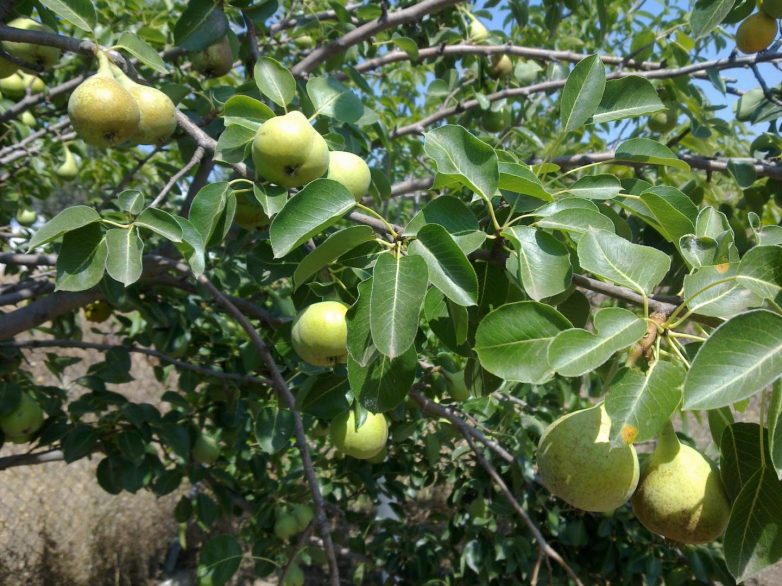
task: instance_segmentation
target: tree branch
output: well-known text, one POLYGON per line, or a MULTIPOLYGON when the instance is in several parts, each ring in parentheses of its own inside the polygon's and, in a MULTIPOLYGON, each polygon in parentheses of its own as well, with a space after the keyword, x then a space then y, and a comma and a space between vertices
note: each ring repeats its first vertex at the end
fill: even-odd
POLYGON ((331 43, 314 50, 291 68, 291 73, 295 76, 304 76, 332 56, 345 51, 349 48, 368 39, 382 31, 421 19, 426 15, 457 4, 464 0, 425 0, 412 6, 394 12, 358 27, 331 43))
POLYGON ((43 340, 6 341, 0 342, 0 346, 8 346, 27 349, 54 348, 67 348, 90 349, 105 351, 116 349, 123 349, 129 352, 141 354, 157 358, 180 368, 218 379, 252 383, 270 386, 271 380, 238 373, 221 371, 185 362, 153 349, 132 345, 94 343, 77 340, 57 339, 43 340))
POLYGON ((0 471, 14 467, 43 464, 48 462, 63 461, 65 456, 61 450, 48 450, 45 451, 0 457, 0 471))

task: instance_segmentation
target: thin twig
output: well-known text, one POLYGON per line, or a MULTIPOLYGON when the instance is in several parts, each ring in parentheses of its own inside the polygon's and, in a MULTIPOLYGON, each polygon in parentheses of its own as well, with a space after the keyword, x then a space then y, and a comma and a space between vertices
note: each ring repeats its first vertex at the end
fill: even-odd
POLYGON ((164 199, 169 192, 176 184, 183 177, 188 174, 193 167, 199 163, 204 156, 206 151, 204 147, 199 144, 195 150, 191 158, 185 166, 181 170, 174 174, 154 199, 150 205, 150 207, 157 207, 164 199))

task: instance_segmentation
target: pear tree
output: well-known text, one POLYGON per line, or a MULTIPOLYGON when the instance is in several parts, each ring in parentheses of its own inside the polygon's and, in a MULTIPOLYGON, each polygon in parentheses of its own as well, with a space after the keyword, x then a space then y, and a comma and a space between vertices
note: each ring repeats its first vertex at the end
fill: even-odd
POLYGON ((242 569, 283 584, 469 584, 738 583, 760 575, 782 559, 782 109, 778 1, 555 2, 426 0, 391 3, 266 0, 42 0, 0 3, 0 266, 0 475, 5 468, 93 459, 96 481, 107 493, 177 494, 176 521, 206 530, 203 541, 181 545, 197 550, 199 583, 225 585, 242 569), (133 365, 140 360, 151 363, 161 389, 156 401, 139 401, 133 365), (61 384, 45 386, 27 358, 33 349, 45 350, 45 366, 61 384), (70 367, 83 360, 86 376, 69 377, 70 367))

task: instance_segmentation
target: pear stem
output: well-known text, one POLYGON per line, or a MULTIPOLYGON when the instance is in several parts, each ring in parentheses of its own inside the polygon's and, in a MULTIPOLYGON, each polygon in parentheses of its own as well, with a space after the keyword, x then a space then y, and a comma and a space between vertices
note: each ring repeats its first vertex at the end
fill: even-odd
POLYGON ((654 454, 657 458, 662 457, 667 460, 673 458, 678 452, 680 447, 680 443, 677 437, 673 426, 670 419, 663 427, 658 438, 658 442, 654 454))
POLYGON ((101 51, 97 53, 98 68, 97 73, 99 75, 104 75, 113 77, 113 74, 111 70, 111 63, 107 56, 105 52, 101 51))

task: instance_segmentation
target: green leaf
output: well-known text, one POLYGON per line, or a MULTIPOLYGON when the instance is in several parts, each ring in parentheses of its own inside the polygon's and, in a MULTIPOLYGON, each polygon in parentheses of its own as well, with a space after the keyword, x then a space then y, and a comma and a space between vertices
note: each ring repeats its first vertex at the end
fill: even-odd
POLYGON ((599 106, 592 119, 592 123, 602 123, 639 116, 665 109, 654 87, 647 79, 633 75, 629 75, 620 79, 608 81, 605 86, 605 91, 599 106))
POLYGON ((284 107, 292 101, 296 94, 296 83, 291 73, 279 62, 269 57, 260 57, 256 63, 254 69, 254 78, 257 86, 261 93, 270 99, 280 107, 284 107))
POLYGON ((738 266, 737 279, 740 284, 762 298, 773 300, 779 298, 782 290, 782 246, 776 245, 772 246, 757 246, 749 250, 744 256, 738 266))
POLYGON ((701 315, 710 316, 728 319, 745 311, 749 308, 761 305, 762 299, 749 290, 741 286, 735 278, 737 267, 734 263, 714 266, 705 266, 684 277, 684 298, 688 309, 701 315))
POLYGON ((517 225, 503 231, 502 236, 508 239, 512 242, 518 256, 518 270, 511 271, 517 278, 527 294, 536 301, 559 294, 570 286, 572 275, 572 269, 567 248, 558 240, 550 234, 532 227, 517 225))
POLYGON ((668 271, 671 261, 670 257, 663 252, 654 248, 632 243, 612 233, 601 230, 589 230, 578 243, 577 250, 580 264, 583 269, 617 284, 628 287, 640 293, 650 294, 656 285, 660 283, 668 271))
POLYGON ((253 141, 256 129, 247 127, 242 125, 227 126, 221 134, 215 149, 215 153, 216 159, 222 161, 230 163, 243 161, 245 157, 245 146, 249 143, 253 141))
POLYGON ((697 0, 694 4, 692 11, 689 14, 689 23, 693 34, 696 40, 704 37, 717 27, 727 16, 731 11, 736 3, 736 0, 697 0))
POLYGON ((361 225, 349 227, 332 234, 319 246, 305 257, 298 265, 293 275, 293 280, 295 289, 299 287, 322 269, 338 259, 343 254, 361 244, 374 239, 374 231, 368 226, 361 225))
POLYGON ((65 463, 71 463, 91 454, 98 442, 99 436, 96 430, 92 427, 85 424, 78 423, 68 430, 62 440, 62 447, 65 463))
POLYGON ((615 354, 641 339, 646 332, 646 322, 630 311, 616 307, 609 307, 599 310, 594 316, 594 333, 581 329, 569 329, 558 334, 548 347, 548 362, 553 369, 561 375, 569 377, 580 376, 597 369, 615 354))
POLYGON ((477 328, 475 340, 475 350, 482 366, 488 371, 506 380, 535 384, 539 384, 551 379, 554 373, 547 361, 548 346, 558 333, 571 327, 567 319, 550 306, 531 300, 503 305, 486 315, 477 328))
POLYGON ((56 14, 63 19, 85 32, 92 33, 97 21, 96 12, 92 0, 40 0, 41 4, 56 14))
POLYGON ((501 191, 516 194, 524 195, 548 202, 553 201, 553 196, 546 190, 541 181, 534 173, 531 169, 525 166, 513 163, 501 162, 499 165, 499 180, 498 187, 501 191))
POLYGON ((774 384, 771 395, 771 400, 769 405, 768 414, 769 453, 771 461, 779 479, 782 480, 782 379, 778 379, 774 384))
POLYGON ((497 156, 493 148, 470 133, 461 126, 445 125, 425 134, 424 151, 435 161, 438 173, 453 179, 479 195, 486 201, 490 200, 496 193, 499 181, 499 168, 497 156))
POLYGON ((100 216, 93 208, 81 205, 77 205, 66 209, 61 212, 41 227, 33 236, 28 244, 29 250, 47 243, 58 238, 67 232, 81 228, 100 220, 100 216))
POLYGON ((110 276, 127 287, 135 282, 140 278, 142 271, 142 257, 144 245, 136 229, 110 229, 106 234, 105 240, 108 250, 108 255, 106 261, 106 270, 110 276))
POLYGON ((612 199, 622 191, 621 183, 615 176, 606 174, 583 176, 567 189, 567 192, 577 197, 586 198, 596 200, 605 200, 612 199))
POLYGON ((233 191, 228 182, 224 181, 206 185, 194 197, 189 213, 189 219, 193 226, 198 232, 204 244, 209 242, 219 226, 221 217, 226 207, 228 196, 233 191))
POLYGON ((411 61, 415 61, 418 59, 419 53, 418 47, 414 39, 407 37, 398 37, 393 39, 394 44, 398 47, 408 55, 411 61))
POLYGON ((190 0, 187 6, 174 26, 174 40, 176 45, 188 51, 199 51, 216 42, 226 35, 229 29, 226 17, 218 4, 212 0, 190 0))
POLYGON ((306 394, 300 402, 300 408, 302 412, 307 413, 319 418, 329 420, 349 409, 352 398, 347 381, 344 376, 333 372, 328 372, 318 376, 311 386, 307 389, 306 394))
POLYGON ((712 409, 728 405, 749 397, 772 383, 782 375, 782 316, 767 310, 754 310, 736 316, 718 327, 700 348, 685 379, 684 394, 684 408, 689 410, 696 409, 712 409))
POLYGON ((770 468, 764 467, 753 475, 741 491, 733 504, 730 517, 723 540, 725 559, 728 569, 737 581, 744 581, 782 558, 782 525, 779 521, 782 517, 782 484, 770 468))
POLYGON ((69 231, 65 234, 57 261, 57 274, 55 284, 55 290, 70 291, 81 291, 89 289, 98 284, 103 276, 106 264, 108 249, 101 227, 97 224, 92 223, 77 229, 69 231))
POLYGON ((569 132, 581 126, 595 114, 601 102, 606 86, 605 68, 598 55, 593 55, 584 59, 577 64, 569 75, 562 91, 560 103, 560 120, 565 132, 569 132))
POLYGON ((680 365, 657 360, 651 364, 647 372, 629 368, 621 369, 614 378, 605 401, 605 406, 612 423, 611 429, 612 445, 617 446, 650 440, 657 436, 663 425, 668 422, 678 406, 682 395, 682 387, 685 371, 680 365))
POLYGON ((117 196, 117 204, 120 209, 134 215, 139 214, 144 208, 145 199, 139 190, 125 190, 117 196))
POLYGON ((289 446, 290 442, 295 430, 295 418, 292 411, 284 409, 280 409, 274 406, 261 409, 258 413, 255 420, 255 436, 262 451, 268 454, 274 454, 289 446))
POLYGON ((415 374, 417 363, 417 353, 415 348, 412 344, 404 353, 392 359, 376 352, 373 358, 365 367, 349 356, 348 361, 348 377, 353 394, 357 397, 361 405, 369 411, 375 413, 383 413, 392 410, 404 401, 415 380, 415 374))
POLYGON ((135 219, 134 225, 148 229, 162 236, 172 242, 177 243, 182 241, 183 230, 176 218, 170 213, 154 208, 147 208, 135 219))
POLYGON ((739 422, 733 423, 725 428, 720 438, 719 444, 720 456, 720 471, 722 482, 728 497, 731 502, 735 500, 743 487, 747 484, 754 474, 764 467, 764 458, 768 457, 768 450, 761 449, 761 432, 763 436, 763 445, 767 446, 766 430, 756 423, 739 422))
POLYGON ((450 299, 459 305, 468 306, 477 304, 478 292, 478 283, 475 271, 464 253, 442 225, 436 224, 427 224, 418 231, 416 240, 409 245, 408 252, 412 255, 419 255, 426 261, 430 282, 450 299))
POLYGON ((200 276, 203 272, 205 268, 205 256, 204 243, 200 234, 189 220, 178 216, 174 216, 182 231, 182 238, 181 242, 176 244, 177 248, 188 263, 191 269, 196 277, 200 276))
POLYGON ((165 63, 158 53, 149 45, 139 37, 129 32, 124 32, 115 44, 118 48, 123 48, 140 61, 152 69, 164 75, 168 73, 165 63))
POLYGON ((681 160, 666 146, 656 141, 646 138, 635 138, 626 141, 619 145, 615 153, 614 160, 621 161, 666 166, 682 170, 686 172, 690 170, 689 164, 681 160))
POLYGON ((333 78, 319 77, 313 77, 306 83, 307 94, 311 101, 317 115, 323 115, 347 123, 354 123, 361 119, 365 110, 363 103, 351 90, 333 78))
POLYGON ((487 236, 481 230, 477 219, 471 210, 459 198, 447 196, 442 196, 434 199, 425 205, 413 218, 405 228, 405 236, 416 236, 421 228, 428 224, 437 224, 443 227, 453 238, 465 254, 469 254, 481 246, 487 236))
POLYGON ((695 223, 698 213, 698 208, 693 204, 691 199, 675 188, 664 186, 657 186, 644 191, 639 198, 644 203, 655 220, 659 232, 671 243, 678 244, 682 236, 695 232, 695 223))
POLYGON ((294 197, 288 200, 282 209, 271 222, 269 233, 275 258, 283 257, 295 248, 335 223, 356 205, 355 198, 341 183, 328 179, 316 179, 308 184, 294 197))
POLYGON ((373 343, 379 351, 391 359, 401 355, 411 347, 417 334, 419 317, 428 282, 426 262, 419 256, 406 256, 396 257, 388 252, 378 257, 373 274, 370 308, 370 325, 373 343))
POLYGON ((372 277, 358 284, 358 299, 346 314, 347 328, 347 350, 350 357, 356 363, 361 366, 366 366, 376 351, 372 342, 370 322, 372 277))
POLYGON ((466 343, 468 331, 468 310, 464 307, 448 301, 438 289, 432 288, 427 292, 424 302, 424 315, 429 326, 437 337, 451 350, 463 355, 470 355, 471 351, 466 343))
POLYGON ((275 116, 274 111, 266 104, 252 97, 241 95, 234 95, 228 99, 223 107, 223 119, 226 126, 239 125, 254 131, 265 121, 275 116))
POLYGON ((580 239, 581 236, 589 231, 595 230, 600 231, 613 232, 614 225, 611 219, 597 211, 586 209, 564 209, 547 216, 535 223, 536 227, 569 232, 576 239, 580 239))
POLYGON ((223 534, 212 538, 201 548, 197 572, 199 584, 206 586, 223 586, 232 578, 241 565, 242 557, 242 550, 237 538, 230 534, 223 534))

